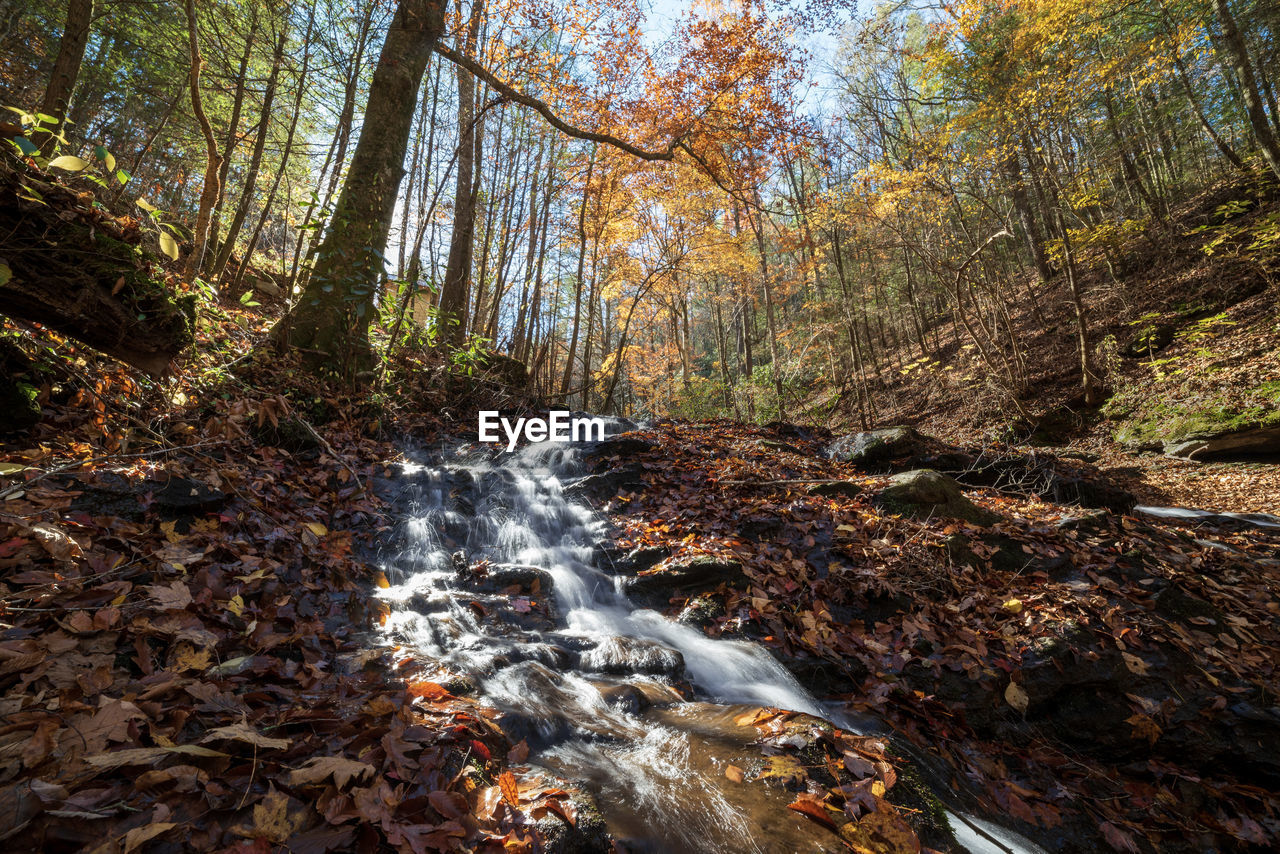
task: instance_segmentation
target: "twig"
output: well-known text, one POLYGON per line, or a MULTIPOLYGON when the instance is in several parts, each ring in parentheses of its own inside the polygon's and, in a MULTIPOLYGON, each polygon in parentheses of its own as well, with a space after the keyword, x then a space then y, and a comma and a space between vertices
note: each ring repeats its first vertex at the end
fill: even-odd
POLYGON ((313 426, 294 412, 294 416, 298 421, 307 431, 322 447, 327 453, 335 459, 351 474, 360 490, 364 491, 364 486, 357 472, 340 456, 336 452, 327 440, 318 433, 313 426))
POLYGON ((228 440, 223 439, 203 442, 185 446, 178 446, 143 452, 123 454, 114 454, 77 461, 58 466, 24 482, 18 483, 0 492, 0 501, 11 495, 25 490, 35 483, 54 475, 89 464, 127 459, 145 458, 197 448, 223 444, 227 444, 228 440))

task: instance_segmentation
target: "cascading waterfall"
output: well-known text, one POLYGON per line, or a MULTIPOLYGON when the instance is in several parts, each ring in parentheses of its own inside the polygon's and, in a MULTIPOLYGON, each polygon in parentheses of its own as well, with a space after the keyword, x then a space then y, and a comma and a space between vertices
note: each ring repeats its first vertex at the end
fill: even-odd
MULTIPOLYGON (((840 842, 784 808, 786 800, 744 805, 748 787, 726 790, 722 770, 705 767, 719 745, 714 735, 700 734, 695 718, 709 719, 750 706, 773 706, 825 718, 847 729, 849 724, 821 706, 765 649, 747 642, 711 639, 700 631, 631 604, 610 575, 600 570, 605 523, 589 508, 565 495, 566 486, 584 473, 578 446, 543 442, 496 458, 491 449, 460 448, 435 465, 404 464, 401 475, 411 505, 403 546, 384 565, 393 585, 383 593, 393 606, 386 628, 395 641, 470 678, 485 701, 505 713, 507 729, 523 726, 533 752, 529 761, 562 777, 586 782, 598 799, 615 835, 626 836, 633 850, 717 852, 842 851, 840 842), (493 588, 515 582, 549 585, 555 608, 544 612, 534 596, 514 599, 493 588), (615 699, 637 694, 675 712, 656 715, 615 699), (490 596, 470 582, 469 565, 487 560, 490 596), (672 683, 686 676, 703 702, 684 704, 672 683)), ((986 851, 1035 850, 1001 844, 986 851)))

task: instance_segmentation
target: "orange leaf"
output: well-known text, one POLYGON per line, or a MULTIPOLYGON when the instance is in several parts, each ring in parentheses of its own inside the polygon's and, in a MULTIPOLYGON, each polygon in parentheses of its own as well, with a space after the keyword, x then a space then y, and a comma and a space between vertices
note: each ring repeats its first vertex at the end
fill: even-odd
POLYGON ((422 698, 432 702, 450 699, 454 696, 442 686, 434 682, 424 681, 411 684, 408 691, 409 696, 413 698, 422 698))
POLYGON ((512 808, 519 808, 519 786, 513 773, 509 771, 505 771, 499 776, 498 781, 499 786, 503 798, 512 808))
POLYGON ((788 808, 800 813, 831 830, 836 830, 836 826, 821 801, 811 794, 800 794, 795 801, 788 805, 788 808))

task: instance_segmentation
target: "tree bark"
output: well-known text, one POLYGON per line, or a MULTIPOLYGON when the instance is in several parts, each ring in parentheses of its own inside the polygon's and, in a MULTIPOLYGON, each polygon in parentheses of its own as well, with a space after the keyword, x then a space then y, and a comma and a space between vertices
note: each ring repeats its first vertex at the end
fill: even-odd
MULTIPOLYGON (((59 48, 39 112, 52 116, 57 120, 58 132, 65 131, 64 122, 71 97, 78 77, 89 35, 94 7, 93 0, 70 0, 65 24, 59 48)), ((46 156, 52 151, 57 137, 51 132, 36 135, 33 141, 46 156)))
POLYGON ((201 266, 208 238, 211 211, 220 195, 221 189, 219 179, 222 160, 212 126, 204 110, 200 88, 200 77, 203 63, 198 40, 198 24, 194 0, 185 0, 190 64, 189 82, 193 111, 206 142, 207 160, 203 184, 195 226, 193 230, 193 245, 184 269, 184 277, 189 280, 194 279, 201 266))
POLYGON ((384 254, 400 183, 420 86, 431 52, 444 29, 445 0, 401 0, 388 30, 372 80, 363 128, 314 269, 296 311, 276 328, 277 341, 287 335, 288 343, 308 351, 307 363, 313 368, 338 357, 346 373, 359 373, 373 360, 367 332, 373 312, 373 296, 384 269, 384 254))
MULTIPOLYGON (((475 79, 469 71, 457 66, 459 140, 453 228, 450 241, 450 247, 437 315, 437 343, 442 346, 456 346, 463 339, 473 252, 477 188, 474 183, 474 167, 476 146, 475 79)), ((470 55, 476 48, 483 0, 474 0, 463 52, 470 55)))

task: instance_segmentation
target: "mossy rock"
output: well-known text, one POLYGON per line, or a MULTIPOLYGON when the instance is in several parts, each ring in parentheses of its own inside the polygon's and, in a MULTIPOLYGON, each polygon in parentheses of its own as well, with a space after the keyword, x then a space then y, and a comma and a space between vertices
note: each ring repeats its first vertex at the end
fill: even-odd
POLYGON ((1124 418, 1113 435, 1115 441, 1131 450, 1162 451, 1171 455, 1201 460, 1223 457, 1280 453, 1280 380, 1271 380, 1234 394, 1231 404, 1221 397, 1198 400, 1192 403, 1134 401, 1128 397, 1117 397, 1108 402, 1106 409, 1111 416, 1124 418), (1248 404, 1241 406, 1233 400, 1244 400, 1248 404))
POLYGON ((999 516, 979 507, 964 497, 959 482, 932 469, 921 469, 895 475, 875 499, 876 505, 888 513, 919 518, 942 517, 960 518, 982 525, 989 525, 999 520, 999 516))
POLYGON ((833 482, 821 483, 812 485, 806 490, 808 494, 820 497, 835 497, 854 498, 863 492, 863 486, 853 481, 835 481, 833 482))
POLYGON ((863 465, 877 465, 891 459, 909 454, 915 451, 922 441, 922 437, 914 428, 907 426, 897 426, 850 434, 836 439, 826 448, 826 456, 839 461, 863 465))

